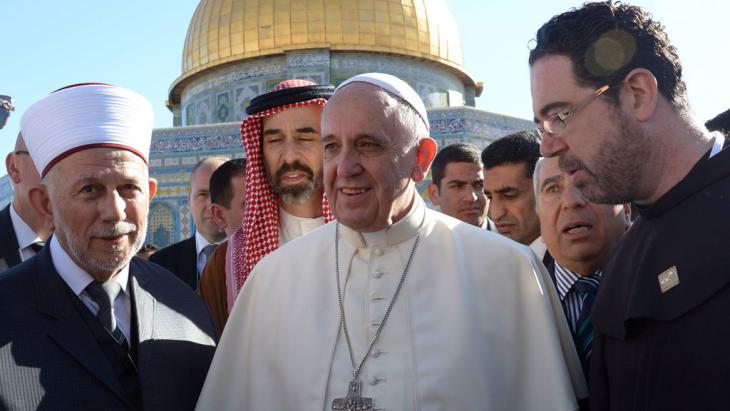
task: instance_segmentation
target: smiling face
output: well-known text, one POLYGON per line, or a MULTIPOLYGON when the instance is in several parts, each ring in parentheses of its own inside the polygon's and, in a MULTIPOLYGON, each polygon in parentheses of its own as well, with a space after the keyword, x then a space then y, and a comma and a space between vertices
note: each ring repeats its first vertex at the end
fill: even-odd
POLYGON ((291 204, 303 204, 309 201, 321 201, 317 193, 321 193, 322 177, 322 149, 320 133, 320 122, 322 107, 318 105, 308 105, 284 110, 265 118, 263 122, 263 158, 268 177, 275 191, 280 195, 284 205, 291 204))
POLYGON ((491 167, 484 174, 484 190, 490 201, 488 212, 489 217, 494 223, 499 233, 508 237, 517 242, 528 245, 539 236, 540 228, 539 221, 534 209, 535 201, 532 185, 532 180, 528 175, 525 162, 519 163, 507 163, 491 167))
MULTIPOLYGON (((599 97, 567 120, 566 128, 558 135, 544 133, 541 145, 541 154, 546 157, 558 156, 560 168, 566 172, 569 179, 591 201, 603 203, 625 203, 637 198, 639 192, 645 189, 646 166, 650 163, 650 144, 647 136, 638 124, 632 121, 621 111, 621 107, 607 102, 604 97, 599 97)), ((547 55, 534 62, 531 71, 531 90, 535 120, 539 122, 556 113, 564 111, 574 104, 591 95, 595 90, 589 87, 578 85, 575 79, 570 59, 562 55, 547 55)))
POLYGON ((433 139, 423 138, 414 145, 417 136, 404 125, 396 111, 400 102, 377 87, 364 83, 353 83, 335 93, 326 106, 322 116, 324 155, 324 182, 329 203, 336 217, 340 222, 356 231, 372 232, 384 229, 405 216, 409 210, 416 194, 414 182, 422 180, 435 153, 435 145, 430 149, 433 139))
POLYGON ((486 204, 486 197, 483 186, 484 180, 482 167, 478 164, 465 162, 452 162, 447 164, 439 187, 432 182, 429 186, 429 194, 434 205, 438 205, 443 213, 476 226, 482 226, 485 218, 486 204))
POLYGON ((50 212, 59 242, 75 263, 99 281, 105 281, 126 266, 144 242, 149 202, 157 184, 148 177, 147 166, 141 158, 129 151, 107 148, 95 148, 77 152, 62 160, 52 168, 46 178, 49 186, 50 212))
POLYGON ((557 158, 544 158, 535 177, 538 183, 537 211, 540 221, 542 238, 554 259, 563 266, 587 276, 604 263, 628 226, 627 207, 620 205, 601 205, 589 202, 569 180, 567 173, 560 171, 557 158))

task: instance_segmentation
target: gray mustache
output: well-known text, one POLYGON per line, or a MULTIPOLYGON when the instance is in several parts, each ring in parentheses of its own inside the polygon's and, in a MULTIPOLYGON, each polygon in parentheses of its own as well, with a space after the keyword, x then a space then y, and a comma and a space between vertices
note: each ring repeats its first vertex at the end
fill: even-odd
POLYGON ((98 227, 94 227, 91 231, 90 235, 94 237, 113 237, 122 235, 126 235, 131 233, 137 231, 137 227, 135 224, 126 222, 119 222, 113 225, 107 225, 98 227))

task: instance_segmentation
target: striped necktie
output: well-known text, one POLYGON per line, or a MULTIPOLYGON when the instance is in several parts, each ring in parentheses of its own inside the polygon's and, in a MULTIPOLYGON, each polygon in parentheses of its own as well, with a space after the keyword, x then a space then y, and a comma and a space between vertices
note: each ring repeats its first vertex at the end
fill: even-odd
POLYGON ((94 281, 86 287, 86 291, 93 301, 98 305, 97 318, 105 329, 107 330, 117 343, 128 348, 124 335, 117 325, 114 309, 114 302, 121 291, 121 285, 112 279, 104 283, 94 281))
POLYGON ((581 278, 573 284, 573 291, 577 293, 581 296, 583 301, 581 305, 580 314, 574 334, 574 338, 575 344, 584 374, 588 378, 590 359, 593 337, 593 327, 590 313, 596 294, 599 282, 595 279, 591 278, 581 278))

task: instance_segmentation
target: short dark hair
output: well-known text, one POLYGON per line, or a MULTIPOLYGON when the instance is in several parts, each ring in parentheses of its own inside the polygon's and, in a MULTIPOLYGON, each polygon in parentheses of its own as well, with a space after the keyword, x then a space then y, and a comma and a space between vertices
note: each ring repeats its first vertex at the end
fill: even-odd
POLYGON ((490 144, 481 152, 481 159, 485 169, 486 170, 505 164, 516 164, 525 163, 525 168, 526 176, 531 178, 534 172, 536 162, 540 156, 540 146, 535 135, 534 131, 521 131, 504 136, 490 144))
POLYGON ((230 208, 233 195, 231 184, 231 179, 236 176, 245 174, 246 161, 243 157, 225 162, 212 173, 210 180, 209 190, 210 190, 211 203, 218 204, 226 208, 230 208))
POLYGON ((730 109, 719 114, 715 117, 705 123, 706 128, 710 131, 719 131, 726 134, 730 133, 730 109))
MULTIPOLYGON (((611 86, 620 84, 629 72, 637 68, 647 69, 656 77, 659 91, 671 104, 678 113, 685 113, 688 108, 686 86, 682 78, 682 67, 675 47, 671 45, 663 26, 641 7, 608 1, 590 3, 553 17, 539 29, 536 35, 536 46, 530 51, 529 62, 530 66, 545 55, 564 55, 570 58, 576 79, 579 84, 596 88, 607 84, 611 86)), ((606 93, 614 103, 618 101, 618 87, 611 87, 606 93)))
POLYGON ((480 153, 477 147, 468 143, 455 143, 446 146, 441 149, 436 156, 432 164, 432 182, 440 188, 440 183, 444 176, 445 170, 448 164, 453 163, 460 162, 476 164, 481 167, 480 153))

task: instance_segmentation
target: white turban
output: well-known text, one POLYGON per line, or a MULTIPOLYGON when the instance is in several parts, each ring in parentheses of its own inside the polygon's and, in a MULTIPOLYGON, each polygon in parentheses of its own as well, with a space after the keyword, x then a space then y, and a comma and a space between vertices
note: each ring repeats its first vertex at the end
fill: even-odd
POLYGON ((422 100, 415 90, 404 81, 392 75, 381 73, 364 73, 350 78, 339 85, 335 91, 335 93, 344 87, 354 82, 362 82, 371 84, 379 87, 402 100, 412 107, 421 118, 425 124, 427 130, 430 130, 430 127, 425 106, 422 100))
POLYGON ((99 147, 109 147, 129 150, 148 162, 154 116, 152 107, 148 100, 135 92, 111 85, 96 83, 82 83, 57 90, 34 104, 25 112, 21 119, 21 131, 31 157, 41 176, 45 176, 53 166, 64 158, 81 150, 99 147))

